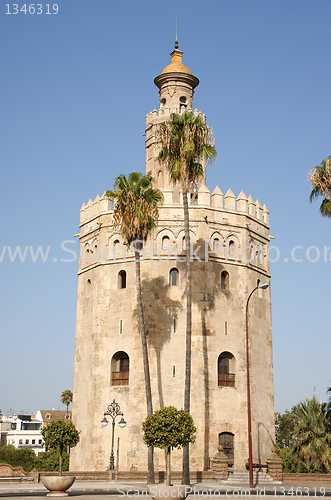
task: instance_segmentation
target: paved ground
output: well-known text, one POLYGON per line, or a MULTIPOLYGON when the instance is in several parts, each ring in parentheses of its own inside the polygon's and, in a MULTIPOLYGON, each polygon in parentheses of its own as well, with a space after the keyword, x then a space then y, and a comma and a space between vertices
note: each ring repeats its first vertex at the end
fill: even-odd
MULTIPOLYGON (((200 499, 213 500, 219 498, 225 498, 240 499, 246 497, 268 497, 269 500, 282 497, 286 500, 294 500, 294 497, 311 497, 311 500, 324 496, 331 497, 331 486, 317 485, 293 485, 258 485, 254 489, 250 490, 248 486, 238 485, 237 487, 224 484, 199 483, 191 486, 191 490, 188 496, 188 500, 200 499)), ((141 483, 130 483, 122 484, 114 482, 75 482, 69 491, 69 496, 86 500, 126 500, 143 499, 152 500, 146 491, 146 485, 141 483)), ((0 483, 0 500, 20 498, 22 500, 39 500, 46 495, 48 491, 42 484, 26 483, 14 484, 16 483, 0 483)), ((157 489, 157 485, 153 486, 157 489)))

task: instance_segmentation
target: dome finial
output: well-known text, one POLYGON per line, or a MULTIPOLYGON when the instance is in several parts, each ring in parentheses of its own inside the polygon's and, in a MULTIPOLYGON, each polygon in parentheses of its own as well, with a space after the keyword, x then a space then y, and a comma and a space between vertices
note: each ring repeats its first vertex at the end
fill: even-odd
POLYGON ((177 49, 178 49, 179 45, 178 44, 177 29, 177 16, 176 18, 176 37, 175 44, 174 48, 177 49))

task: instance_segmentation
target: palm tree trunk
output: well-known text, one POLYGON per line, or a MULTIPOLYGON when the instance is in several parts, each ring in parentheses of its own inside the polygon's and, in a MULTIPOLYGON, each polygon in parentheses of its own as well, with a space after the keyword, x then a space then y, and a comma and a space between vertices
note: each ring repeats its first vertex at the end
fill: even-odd
MULTIPOLYGON (((187 312, 186 323, 186 354, 185 375, 184 398, 184 410, 189 413, 190 411, 191 374, 191 347, 192 325, 192 297, 191 274, 191 251, 189 229, 189 219, 188 196, 188 190, 183 182, 183 197, 184 219, 184 225, 186 249, 186 293, 187 303, 186 308, 187 312)), ((182 484, 190 484, 189 459, 189 445, 183 447, 183 461, 182 480, 182 484)))
MULTIPOLYGON (((151 386, 149 366, 147 344, 145 325, 144 320, 142 296, 141 284, 140 261, 140 253, 136 250, 135 255, 136 290, 138 311, 142 346, 142 350, 144 371, 145 385, 147 409, 147 415, 149 416, 153 413, 152 400, 151 386)), ((155 484, 153 453, 154 450, 152 446, 148 446, 148 469, 147 484, 155 484)))

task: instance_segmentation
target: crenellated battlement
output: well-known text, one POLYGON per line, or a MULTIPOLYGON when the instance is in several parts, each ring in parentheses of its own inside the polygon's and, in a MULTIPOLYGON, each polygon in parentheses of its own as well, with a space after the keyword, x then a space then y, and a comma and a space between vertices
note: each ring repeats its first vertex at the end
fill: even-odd
POLYGON ((216 208, 245 213, 269 225, 269 213, 265 204, 262 206, 258 199, 255 202, 250 194, 248 199, 242 190, 236 198, 230 187, 225 195, 217 185, 212 194, 211 194, 206 185, 202 185, 198 192, 198 205, 211 206, 216 208))
MULTIPOLYGON (((198 192, 197 200, 190 203, 190 208, 199 207, 210 207, 223 212, 226 212, 247 214, 269 226, 269 213, 265 204, 262 206, 258 199, 255 202, 251 195, 247 198, 242 190, 236 198, 230 187, 225 195, 217 185, 212 193, 205 185, 202 185, 198 192)), ((94 201, 90 199, 87 204, 83 203, 80 212, 80 225, 102 214, 108 213, 112 211, 112 201, 104 194, 100 197, 98 194, 94 201)), ((182 205, 182 194, 180 191, 179 204, 174 201, 175 195, 172 190, 163 190, 164 200, 163 207, 166 208, 173 206, 177 208, 182 205)))
MULTIPOLYGON (((158 111, 155 109, 146 115, 146 128, 148 128, 151 124, 152 126, 155 122, 159 122, 165 119, 169 118, 171 113, 176 112, 176 110, 171 110, 171 108, 166 106, 161 106, 158 111)), ((206 115, 197 109, 194 109, 193 113, 195 117, 196 116, 200 115, 202 120, 205 125, 206 121, 206 115)), ((192 108, 187 107, 184 111, 192 112, 192 108)))
POLYGON ((87 204, 83 203, 83 204, 80 210, 80 224, 99 216, 104 213, 109 213, 112 209, 112 203, 110 199, 106 196, 105 191, 101 198, 98 194, 93 202, 90 198, 87 204))

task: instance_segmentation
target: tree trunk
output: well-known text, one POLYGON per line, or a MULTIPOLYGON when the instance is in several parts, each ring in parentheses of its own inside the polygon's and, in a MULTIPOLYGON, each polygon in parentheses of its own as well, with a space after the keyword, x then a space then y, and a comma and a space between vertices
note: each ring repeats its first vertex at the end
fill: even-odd
POLYGON ((167 486, 171 486, 171 447, 169 447, 167 448, 166 459, 166 484, 167 486))
POLYGON ((60 448, 59 453, 59 476, 62 476, 62 452, 63 452, 62 448, 60 448))
MULTIPOLYGON (((190 411, 191 374, 191 347, 192 325, 192 297, 191 274, 191 250, 189 228, 188 188, 182 183, 183 197, 184 219, 184 225, 186 249, 186 293, 187 303, 186 308, 187 312, 186 323, 186 352, 185 375, 184 398, 184 410, 189 413, 190 411)), ((183 447, 183 459, 182 484, 190 484, 189 461, 189 445, 183 447)))
MULTIPOLYGON (((136 250, 135 255, 136 288, 138 312, 142 346, 142 350, 144 371, 145 385, 147 409, 147 415, 149 416, 153 413, 152 400, 151 386, 149 366, 147 344, 145 325, 144 320, 142 296, 141 284, 140 261, 140 253, 136 250)), ((153 453, 154 450, 152 446, 148 446, 148 471, 147 484, 155 484, 154 470, 153 453)))

